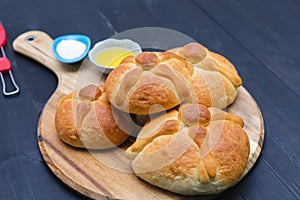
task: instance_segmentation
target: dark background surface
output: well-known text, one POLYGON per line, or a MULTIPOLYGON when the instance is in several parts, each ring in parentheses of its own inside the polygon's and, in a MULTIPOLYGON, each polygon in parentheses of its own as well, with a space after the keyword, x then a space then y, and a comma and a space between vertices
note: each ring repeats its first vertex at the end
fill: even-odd
POLYGON ((17 36, 26 31, 35 29, 45 31, 53 38, 70 33, 81 33, 90 36, 93 44, 117 33, 134 28, 151 26, 168 28, 184 33, 206 46, 211 50, 225 55, 236 67, 243 80, 243 84, 256 100, 261 109, 265 122, 265 139, 262 153, 256 164, 245 178, 234 187, 223 193, 218 199, 300 199, 300 68, 300 0, 256 0, 250 1, 230 0, 226 1, 152 0, 85 0, 53 0, 49 1, 33 0, 20 1, 16 0, 0 0, 0 19, 7 32, 8 42, 5 48, 7 55, 11 61, 15 78, 21 90, 19 94, 12 97, 6 97, 0 93, 0 200, 19 199, 23 200, 32 199, 44 200, 63 199, 84 199, 81 195, 64 185, 48 168, 44 162, 38 149, 36 131, 38 120, 43 107, 56 88, 57 80, 54 74, 39 64, 13 51, 11 43, 17 36))

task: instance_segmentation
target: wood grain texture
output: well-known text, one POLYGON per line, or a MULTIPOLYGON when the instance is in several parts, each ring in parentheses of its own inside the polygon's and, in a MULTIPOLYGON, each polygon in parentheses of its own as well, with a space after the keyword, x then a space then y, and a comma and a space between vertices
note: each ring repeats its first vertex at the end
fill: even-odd
MULTIPOLYGON (((57 75, 59 82, 56 90, 46 104, 40 117, 38 128, 38 141, 41 153, 48 166, 57 177, 70 187, 87 196, 96 199, 114 198, 119 199, 185 199, 189 198, 174 194, 150 185, 139 179, 129 170, 129 165, 124 158, 124 149, 118 148, 110 150, 90 152, 86 150, 76 149, 67 145, 60 141, 56 134, 54 120, 56 104, 62 96, 72 91, 91 83, 95 84, 104 82, 105 78, 88 60, 72 65, 63 64, 57 61, 52 52, 51 46, 53 39, 44 33, 39 31, 30 31, 19 36, 13 43, 14 50, 27 56, 39 62, 51 70, 57 75), (121 163, 126 167, 118 170, 115 166, 121 163), (28 40, 31 36, 35 40, 28 40), (112 164, 109 160, 114 161, 112 164)), ((233 105, 228 108, 229 112, 239 115, 244 119, 245 125, 245 129, 250 139, 251 153, 246 169, 243 176, 245 176, 253 166, 260 154, 264 138, 264 128, 263 119, 259 108, 254 100, 244 87, 240 87, 238 96, 233 105)), ((202 196, 204 200, 213 196, 202 196)))

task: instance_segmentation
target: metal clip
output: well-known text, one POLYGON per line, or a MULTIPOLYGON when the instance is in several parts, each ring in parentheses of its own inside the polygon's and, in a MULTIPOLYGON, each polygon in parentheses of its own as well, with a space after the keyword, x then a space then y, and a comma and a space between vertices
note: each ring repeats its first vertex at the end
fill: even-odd
MULTIPOLYGON (((1 51, 4 59, 1 60, 3 65, 3 66, 0 66, 0 78, 1 78, 3 94, 8 96, 11 95, 15 94, 19 92, 19 88, 14 79, 11 69, 11 64, 9 60, 7 58, 4 50, 2 46, 1 47, 1 51), (8 92, 6 90, 6 86, 4 78, 2 72, 5 72, 3 71, 8 71, 10 78, 15 89, 14 91, 8 92)), ((1 65, 1 61, 0 64, 1 65)))
POLYGON ((0 72, 0 76, 2 84, 2 86, 3 94, 8 96, 11 95, 15 94, 19 92, 19 88, 15 81, 12 73, 10 69, 9 72, 10 78, 12 82, 14 87, 15 87, 15 90, 10 92, 7 92, 6 90, 6 86, 2 72, 0 72))

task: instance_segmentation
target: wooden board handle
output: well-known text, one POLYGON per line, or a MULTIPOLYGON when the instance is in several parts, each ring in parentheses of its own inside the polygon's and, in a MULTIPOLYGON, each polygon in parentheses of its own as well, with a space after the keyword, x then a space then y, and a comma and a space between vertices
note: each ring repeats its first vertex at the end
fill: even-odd
POLYGON ((52 50, 52 46, 53 40, 49 35, 41 31, 33 30, 24 33, 18 36, 13 42, 13 49, 18 52, 42 64, 55 73, 58 78, 58 88, 63 88, 65 92, 70 92, 74 87, 77 73, 79 69, 80 65, 79 63, 73 64, 66 64, 62 63, 56 59, 52 50), (68 85, 68 87, 65 86, 68 85))
POLYGON ((63 75, 65 74, 60 72, 67 71, 73 71, 73 72, 78 70, 78 66, 76 65, 70 65, 59 62, 55 57, 53 53, 52 48, 53 39, 47 34, 41 31, 33 30, 34 31, 29 31, 22 34, 17 37, 13 42, 13 49, 17 52, 22 54, 40 63, 48 68, 54 72, 59 78, 60 80, 61 76, 65 76, 63 75))

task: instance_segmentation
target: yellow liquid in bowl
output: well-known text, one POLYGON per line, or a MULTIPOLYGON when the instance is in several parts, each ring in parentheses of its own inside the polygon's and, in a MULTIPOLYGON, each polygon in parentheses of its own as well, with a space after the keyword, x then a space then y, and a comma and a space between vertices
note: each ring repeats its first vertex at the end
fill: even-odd
POLYGON ((131 55, 135 55, 130 51, 126 49, 120 48, 111 48, 100 52, 96 55, 96 60, 95 58, 96 63, 103 66, 116 67, 117 67, 124 58, 131 55))

